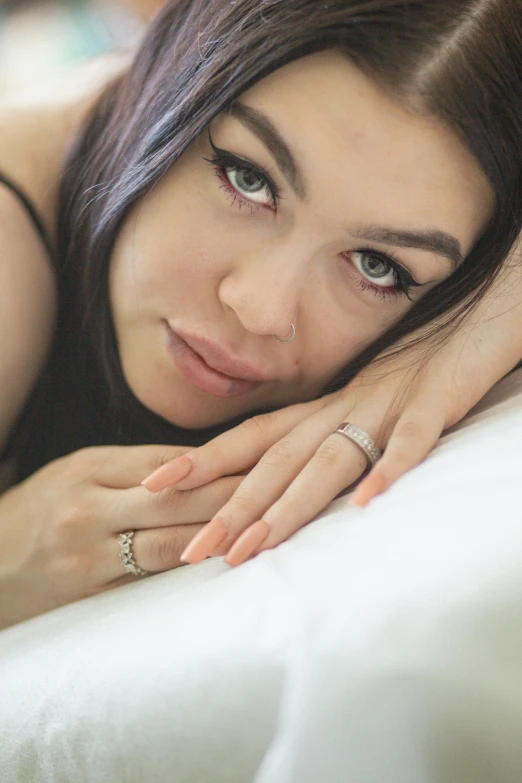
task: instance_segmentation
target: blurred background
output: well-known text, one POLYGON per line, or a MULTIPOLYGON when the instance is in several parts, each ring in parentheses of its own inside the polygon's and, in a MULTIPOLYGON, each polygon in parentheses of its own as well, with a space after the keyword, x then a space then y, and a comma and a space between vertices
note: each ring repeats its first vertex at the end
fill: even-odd
POLYGON ((136 44, 145 25, 162 4, 164 0, 0 0, 0 98, 37 91, 39 84, 47 84, 56 77, 100 55, 136 44))

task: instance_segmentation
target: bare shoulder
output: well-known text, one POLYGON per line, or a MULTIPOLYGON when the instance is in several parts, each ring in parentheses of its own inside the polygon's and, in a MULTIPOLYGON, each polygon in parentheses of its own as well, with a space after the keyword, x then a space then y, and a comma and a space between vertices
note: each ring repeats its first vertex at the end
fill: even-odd
POLYGON ((40 373, 51 343, 54 330, 56 307, 56 282, 46 250, 25 209, 6 188, 0 187, 0 386, 2 393, 0 400, 0 451, 26 400, 40 373))
POLYGON ((21 187, 34 204, 51 238, 55 232, 60 178, 64 159, 88 112, 106 85, 127 67, 129 59, 127 55, 109 56, 83 66, 65 75, 56 82, 0 102, 0 172, 8 176, 21 187))
MULTIPOLYGON (((27 211, 13 192, 0 183, 0 390, 0 453, 41 371, 50 348, 55 327, 57 300, 56 280, 47 250, 27 211)), ((113 65, 97 69, 96 76, 83 77, 82 87, 78 82, 67 82, 48 96, 0 103, 0 172, 17 185, 32 202, 51 240, 55 241, 59 187, 63 160, 89 109, 103 88, 118 73, 113 65)))

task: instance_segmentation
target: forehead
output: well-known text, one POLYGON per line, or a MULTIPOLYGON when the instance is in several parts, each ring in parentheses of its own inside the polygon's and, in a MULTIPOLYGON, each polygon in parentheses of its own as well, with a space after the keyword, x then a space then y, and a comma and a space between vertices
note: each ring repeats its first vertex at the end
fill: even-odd
POLYGON ((288 144, 301 168, 311 204, 325 198, 343 210, 345 221, 397 225, 407 229, 430 226, 454 233, 461 242, 463 251, 467 252, 490 217, 494 202, 493 191, 475 158, 455 133, 441 122, 415 114, 394 101, 339 52, 329 51, 305 57, 280 69, 257 84, 242 96, 241 101, 267 115, 288 144))

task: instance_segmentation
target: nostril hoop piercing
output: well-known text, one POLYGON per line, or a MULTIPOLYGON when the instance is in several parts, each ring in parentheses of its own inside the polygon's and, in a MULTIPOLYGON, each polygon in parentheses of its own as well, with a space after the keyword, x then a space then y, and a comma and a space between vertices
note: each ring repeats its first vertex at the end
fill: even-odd
POLYGON ((287 340, 282 340, 278 338, 274 333, 273 336, 276 340, 282 344, 286 344, 292 342, 294 339, 296 334, 296 330, 294 324, 291 324, 292 333, 291 337, 287 340))

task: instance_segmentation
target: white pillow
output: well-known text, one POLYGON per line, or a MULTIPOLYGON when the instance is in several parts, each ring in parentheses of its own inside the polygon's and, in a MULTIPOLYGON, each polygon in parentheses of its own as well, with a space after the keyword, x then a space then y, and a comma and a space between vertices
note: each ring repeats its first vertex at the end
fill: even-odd
POLYGON ((2 783, 355 783, 516 783, 522 780, 522 521, 519 490, 522 480, 522 374, 521 370, 505 379, 467 420, 445 437, 424 463, 364 510, 348 508, 348 498, 337 499, 322 516, 283 544, 232 570, 219 558, 162 574, 56 610, 0 633, 0 766, 2 783))

